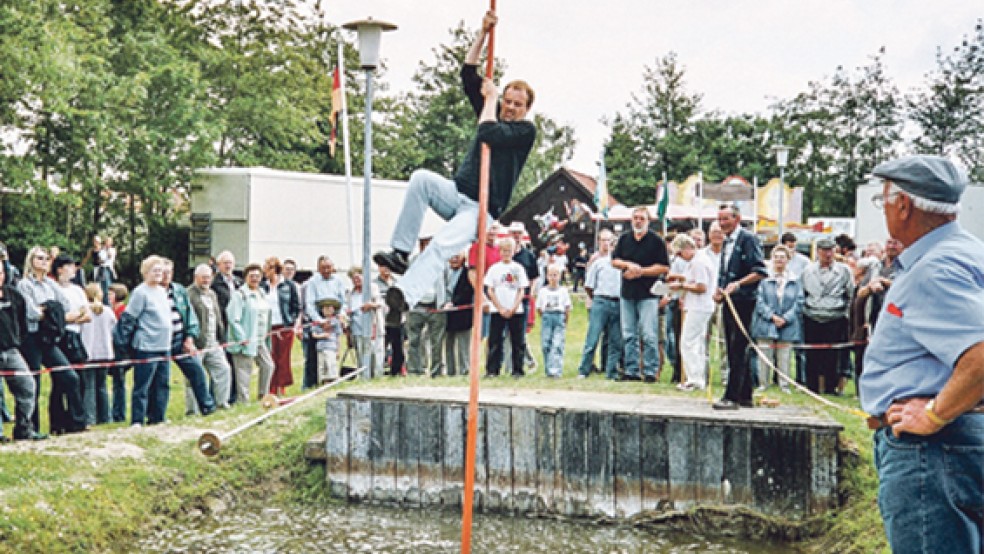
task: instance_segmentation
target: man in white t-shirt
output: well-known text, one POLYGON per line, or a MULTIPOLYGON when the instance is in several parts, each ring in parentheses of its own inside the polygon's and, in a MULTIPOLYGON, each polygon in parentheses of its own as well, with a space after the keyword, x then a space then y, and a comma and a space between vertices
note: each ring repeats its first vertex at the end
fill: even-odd
POLYGON ((672 244, 679 257, 687 261, 688 265, 682 274, 671 273, 667 279, 671 290, 684 292, 681 300, 683 319, 680 348, 685 380, 677 386, 682 390, 704 389, 706 385, 705 375, 706 357, 706 336, 708 328, 708 322, 715 309, 713 295, 717 272, 709 256, 702 250, 697 250, 694 240, 686 235, 678 235, 672 244))
POLYGON ((483 281, 490 304, 491 313, 487 375, 493 377, 498 376, 503 361, 503 331, 508 328, 511 343, 512 373, 514 377, 524 377, 523 360, 525 349, 525 317, 522 304, 524 289, 530 285, 525 269, 512 259, 515 249, 515 242, 510 236, 499 241, 500 261, 492 265, 487 272, 483 281))

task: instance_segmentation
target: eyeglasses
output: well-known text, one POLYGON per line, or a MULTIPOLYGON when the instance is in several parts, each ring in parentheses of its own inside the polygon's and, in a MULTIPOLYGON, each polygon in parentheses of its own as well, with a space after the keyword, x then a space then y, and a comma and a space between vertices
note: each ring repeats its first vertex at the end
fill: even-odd
POLYGON ((897 197, 901 193, 897 191, 889 194, 887 196, 881 193, 875 194, 871 199, 873 205, 879 210, 883 210, 886 203, 890 202, 893 198, 897 197))
POLYGON ((50 258, 46 255, 35 255, 34 258, 36 260, 44 261, 48 261, 50 258))

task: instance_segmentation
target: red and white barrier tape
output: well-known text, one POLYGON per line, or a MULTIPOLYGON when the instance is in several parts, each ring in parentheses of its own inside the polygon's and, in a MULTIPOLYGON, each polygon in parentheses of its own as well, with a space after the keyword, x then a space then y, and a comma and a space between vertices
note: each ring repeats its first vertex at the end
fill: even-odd
MULTIPOLYGON (((18 371, 0 370, 0 377, 20 375, 41 375, 58 371, 98 369, 129 366, 141 363, 152 363, 166 361, 175 361, 209 352, 223 350, 231 346, 248 344, 256 340, 263 340, 274 335, 279 335, 287 331, 294 331, 295 327, 284 327, 272 331, 260 339, 249 339, 224 343, 210 348, 197 350, 193 353, 184 353, 176 355, 161 356, 142 359, 133 359, 98 362, 89 362, 44 368, 38 371, 31 371, 27 373, 18 371)), ((302 329, 318 325, 312 322, 302 326, 302 329)))

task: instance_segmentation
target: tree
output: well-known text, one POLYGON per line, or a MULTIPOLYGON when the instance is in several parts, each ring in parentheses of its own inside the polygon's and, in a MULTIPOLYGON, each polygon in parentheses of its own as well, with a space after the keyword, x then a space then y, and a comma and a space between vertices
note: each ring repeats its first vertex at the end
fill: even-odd
POLYGON ((655 185, 664 172, 670 178, 681 178, 700 169, 699 159, 693 147, 695 122, 700 110, 701 95, 688 92, 685 80, 685 69, 678 61, 675 53, 671 52, 662 58, 657 58, 653 67, 644 67, 642 93, 633 95, 624 114, 619 113, 611 121, 612 136, 606 146, 606 168, 608 172, 610 190, 615 197, 628 204, 651 203, 654 197, 655 185))
POLYGON ((921 152, 945 156, 954 155, 969 168, 972 179, 980 182, 984 181, 984 22, 978 19, 973 36, 967 37, 946 56, 938 49, 936 58, 938 67, 926 77, 926 89, 912 94, 906 100, 910 118, 919 126, 920 134, 911 142, 914 149, 921 152))
POLYGON ((785 122, 784 131, 786 139, 794 148, 790 161, 789 181, 807 184, 804 193, 804 213, 832 216, 852 216, 854 211, 856 188, 875 165, 898 154, 902 125, 902 99, 898 90, 885 73, 882 47, 868 65, 858 68, 856 74, 839 67, 830 80, 810 83, 810 90, 776 106, 779 119, 785 122))

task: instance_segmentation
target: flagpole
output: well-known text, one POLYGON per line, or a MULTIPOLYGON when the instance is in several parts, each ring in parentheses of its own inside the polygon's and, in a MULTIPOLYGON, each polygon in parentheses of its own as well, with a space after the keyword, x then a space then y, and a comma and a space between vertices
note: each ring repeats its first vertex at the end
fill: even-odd
MULTIPOLYGON (((666 172, 662 172, 662 179, 663 195, 665 196, 665 200, 662 198, 659 199, 659 203, 665 202, 668 204, 669 199, 668 178, 666 172)), ((665 238, 667 231, 666 216, 665 212, 660 216, 662 230, 662 234, 665 238)), ((659 204, 657 204, 657 209, 659 212, 659 204)))
POLYGON ((702 171, 698 171, 698 179, 697 186, 699 191, 698 194, 698 208, 697 212, 698 218, 698 228, 702 229, 703 217, 702 219, 703 201, 703 175, 702 171))
POLYGON ((752 208, 753 216, 753 231, 756 235, 758 232, 758 192, 757 175, 753 177, 753 210, 752 208))
POLYGON ((595 210, 596 208, 595 221, 594 249, 596 253, 599 248, 599 237, 601 216, 607 218, 608 205, 607 192, 607 173, 604 160, 605 148, 603 145, 599 163, 599 177, 595 189, 595 210))
MULTIPOLYGON (((354 217, 355 211, 353 195, 351 160, 346 92, 344 64, 344 43, 339 39, 338 46, 339 53, 337 66, 340 82, 340 90, 342 109, 342 122, 346 191, 348 207, 348 222, 349 266, 354 266, 357 260, 355 246, 355 224, 354 217)), ((372 282, 367 274, 364 278, 365 283, 372 282)))

